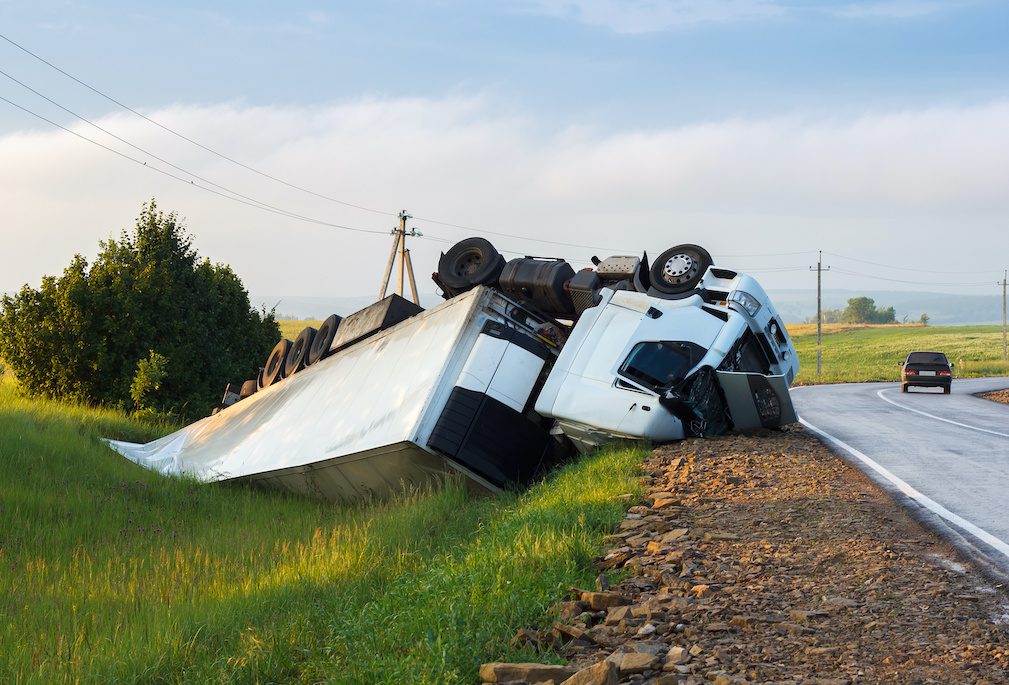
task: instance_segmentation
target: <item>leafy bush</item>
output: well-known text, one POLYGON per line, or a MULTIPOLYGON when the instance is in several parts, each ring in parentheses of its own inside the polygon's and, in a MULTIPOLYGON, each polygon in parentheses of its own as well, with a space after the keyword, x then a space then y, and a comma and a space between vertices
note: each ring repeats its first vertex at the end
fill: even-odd
POLYGON ((122 231, 120 238, 101 242, 99 255, 91 266, 77 254, 60 277, 46 276, 37 290, 27 285, 14 296, 5 296, 0 305, 0 354, 28 394, 125 407, 138 401, 131 395, 140 362, 152 363, 151 349, 167 360, 160 363, 163 378, 152 384, 153 375, 143 380, 142 396, 149 408, 191 419, 208 413, 226 382, 252 378, 280 335, 273 313, 252 310, 246 290, 230 267, 201 259, 175 213, 161 213, 153 200, 144 205, 132 231, 122 231))

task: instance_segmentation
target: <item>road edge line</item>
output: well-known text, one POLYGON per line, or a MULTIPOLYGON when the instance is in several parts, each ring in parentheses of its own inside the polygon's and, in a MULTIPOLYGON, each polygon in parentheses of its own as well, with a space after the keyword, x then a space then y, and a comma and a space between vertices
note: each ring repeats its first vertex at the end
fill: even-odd
POLYGON ((883 388, 876 393, 877 397, 899 408, 925 416, 933 419, 964 428, 997 436, 1009 438, 1009 434, 995 431, 959 422, 934 415, 899 403, 884 396, 883 392, 891 388, 883 388))
POLYGON ((870 469, 872 473, 859 469, 888 492, 921 523, 937 534, 978 567, 981 572, 994 582, 1005 585, 1009 583, 1009 574, 1004 568, 1009 566, 1009 544, 949 510, 914 488, 864 453, 800 417, 798 422, 836 450, 855 458, 861 464, 870 469), (1000 563, 983 549, 988 548, 1002 556, 1006 562, 1000 563), (972 542, 959 533, 957 529, 964 531, 982 544, 983 548, 972 542), (921 515, 921 509, 927 510, 931 517, 921 515))

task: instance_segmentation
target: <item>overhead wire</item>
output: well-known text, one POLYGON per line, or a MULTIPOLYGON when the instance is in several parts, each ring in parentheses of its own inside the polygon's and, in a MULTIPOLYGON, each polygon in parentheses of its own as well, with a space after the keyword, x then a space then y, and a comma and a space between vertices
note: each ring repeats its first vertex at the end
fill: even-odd
POLYGON ((278 208, 258 202, 252 202, 222 192, 157 167, 70 129, 1 95, 0 100, 76 137, 132 162, 168 177, 191 186, 235 202, 279 215, 318 225, 336 229, 362 233, 388 235, 389 231, 366 229, 339 224, 297 214, 278 208))
POLYGON ((916 281, 891 278, 836 268, 832 268, 831 273, 838 273, 857 276, 896 283, 933 286, 966 287, 975 287, 989 285, 989 281, 977 282, 964 282, 958 283, 926 281, 916 281))
MULTIPOLYGON (((875 266, 904 271, 921 272, 921 268, 904 267, 857 258, 833 252, 823 251, 823 254, 843 259, 875 266)), ((943 271, 928 269, 928 273, 937 273, 947 275, 953 275, 976 274, 979 270, 957 271, 943 271)))
POLYGON ((80 79, 8 37, 0 32, 0 38, 30 56, 105 99, 167 132, 218 157, 258 175, 291 188, 315 197, 363 211, 390 216, 397 216, 397 212, 381 210, 342 200, 295 184, 250 166, 195 140, 168 126, 163 124, 80 79))

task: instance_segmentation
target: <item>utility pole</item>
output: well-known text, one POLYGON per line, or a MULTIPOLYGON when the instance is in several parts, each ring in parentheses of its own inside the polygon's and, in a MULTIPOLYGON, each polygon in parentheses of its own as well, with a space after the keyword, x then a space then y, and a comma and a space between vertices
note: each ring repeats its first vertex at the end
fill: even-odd
MULTIPOLYGON (((815 269, 817 273, 817 351, 817 376, 820 376, 822 371, 822 291, 821 287, 822 283, 822 271, 825 270, 822 264, 822 250, 818 252, 818 261, 815 269)), ((809 267, 811 271, 815 267, 809 267)), ((830 269, 829 265, 826 270, 830 269)))
POLYGON ((385 270, 378 300, 384 299, 388 290, 393 268, 399 257, 398 284, 397 294, 403 297, 405 276, 408 276, 413 302, 419 304, 416 282, 409 250, 406 246, 407 237, 419 237, 424 235, 415 229, 406 232, 406 221, 413 217, 404 210, 399 213, 399 225, 390 232, 394 235, 391 253, 385 270))
POLYGON ((1009 270, 1004 270, 1004 275, 1003 280, 1000 284, 1003 290, 1003 300, 1002 304, 1003 314, 1002 330, 1003 352, 1003 360, 1006 361, 1009 357, 1007 357, 1007 303, 1006 299, 1007 289, 1007 275, 1009 275, 1009 270))

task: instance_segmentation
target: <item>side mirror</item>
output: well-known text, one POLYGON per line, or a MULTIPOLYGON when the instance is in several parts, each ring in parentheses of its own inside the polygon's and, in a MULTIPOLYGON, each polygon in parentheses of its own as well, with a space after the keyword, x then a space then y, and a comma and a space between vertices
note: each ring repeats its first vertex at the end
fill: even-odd
POLYGON ((955 369, 955 363, 951 363, 949 364, 951 371, 954 367, 955 369))

